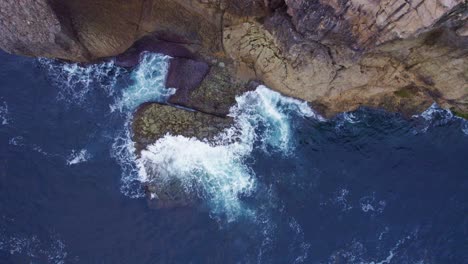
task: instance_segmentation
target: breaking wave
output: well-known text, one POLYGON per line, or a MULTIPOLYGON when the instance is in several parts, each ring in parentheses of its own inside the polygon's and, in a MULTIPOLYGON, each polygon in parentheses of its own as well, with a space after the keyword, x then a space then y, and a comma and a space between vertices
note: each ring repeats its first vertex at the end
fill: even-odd
POLYGON ((124 90, 121 99, 118 100, 115 106, 111 107, 112 110, 118 109, 122 112, 124 109, 133 110, 143 103, 148 102, 165 102, 169 96, 175 93, 175 88, 166 88, 165 85, 166 76, 168 71, 169 61, 171 57, 156 53, 146 53, 146 52, 141 55, 140 62, 136 69, 131 74, 131 79, 134 83, 124 90))
POLYGON ((414 133, 425 133, 430 129, 435 127, 444 126, 451 123, 459 123, 461 131, 468 136, 468 121, 460 117, 455 116, 450 110, 441 108, 438 104, 434 103, 429 108, 419 115, 414 115, 413 117, 416 121, 420 121, 418 126, 414 131, 414 133))
POLYGON ((259 86, 255 91, 248 92, 236 98, 237 104, 230 109, 230 115, 234 120, 234 125, 221 133, 211 141, 185 137, 177 135, 167 135, 142 151, 141 156, 137 161, 139 172, 139 181, 144 182, 155 182, 163 186, 175 178, 181 182, 185 191, 195 193, 210 204, 213 211, 216 215, 224 215, 230 222, 238 216, 247 212, 242 205, 241 198, 250 194, 254 191, 256 185, 253 171, 247 163, 251 153, 257 146, 266 152, 273 151, 288 155, 293 147, 291 143, 292 117, 297 116, 321 119, 309 106, 306 102, 286 97, 263 86, 259 86))
POLYGON ((115 89, 114 90, 118 77, 123 73, 124 69, 116 66, 113 60, 108 61, 96 64, 87 65, 83 65, 76 63, 67 63, 49 59, 41 58, 37 60, 41 66, 45 68, 52 82, 60 89, 57 96, 57 99, 77 104, 83 104, 88 98, 87 96, 95 89, 102 88, 108 97, 114 95, 115 89))
POLYGON ((82 149, 78 151, 76 150, 72 150, 71 154, 68 157, 66 161, 67 165, 72 166, 70 165, 75 165, 80 163, 85 162, 91 158, 91 156, 86 149, 82 149))
POLYGON ((111 150, 111 156, 117 161, 120 166, 122 171, 121 184, 120 188, 122 193, 127 196, 133 198, 139 198, 144 197, 144 193, 141 187, 141 183, 139 180, 138 169, 136 163, 137 158, 135 153, 136 149, 132 140, 131 124, 132 120, 132 114, 128 112, 126 119, 123 129, 119 131, 114 140, 111 150))

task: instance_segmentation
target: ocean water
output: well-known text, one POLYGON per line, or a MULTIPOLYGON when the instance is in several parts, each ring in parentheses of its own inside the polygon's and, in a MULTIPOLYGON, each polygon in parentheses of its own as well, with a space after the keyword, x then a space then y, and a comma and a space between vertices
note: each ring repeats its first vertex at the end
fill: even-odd
POLYGON ((436 105, 408 120, 396 114, 364 108, 326 120, 315 113, 312 107, 301 101, 283 96, 263 86, 239 96, 230 113, 236 122, 210 142, 169 134, 150 145, 139 158, 135 156, 130 131, 132 112, 143 102, 164 102, 175 90, 163 86, 169 58, 156 54, 145 54, 139 67, 132 71, 116 67, 112 60, 91 66, 67 64, 49 60, 26 58, 0 53, 0 263, 375 263, 467 263, 468 255, 468 123, 436 105), (192 192, 200 197, 201 203, 189 207, 157 210, 149 208, 140 183, 150 180, 158 172, 161 185, 174 177, 179 179, 187 192, 192 192))

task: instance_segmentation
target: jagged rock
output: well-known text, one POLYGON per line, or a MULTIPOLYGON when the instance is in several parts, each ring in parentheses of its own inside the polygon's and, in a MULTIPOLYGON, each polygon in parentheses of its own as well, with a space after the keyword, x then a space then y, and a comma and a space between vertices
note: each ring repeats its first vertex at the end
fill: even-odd
POLYGON ((391 0, 373 1, 351 0, 347 1, 333 0, 285 0, 287 7, 287 12, 290 16, 296 30, 307 38, 312 40, 330 43, 340 41, 357 49, 366 49, 393 40, 411 37, 430 29, 445 15, 458 5, 462 5, 465 0, 391 0))
MULTIPOLYGON (((5 0, 0 3, 0 47, 10 52, 34 56, 54 57, 77 61, 91 61, 98 58, 118 55, 125 51, 137 40, 144 36, 155 35, 161 40, 178 43, 197 56, 197 61, 222 60, 230 70, 232 85, 219 85, 226 88, 253 79, 263 80, 269 87, 288 95, 313 102, 327 115, 352 110, 361 105, 381 107, 391 110, 421 111, 426 104, 421 104, 420 96, 424 97, 424 102, 435 101, 444 107, 449 107, 464 113, 468 113, 467 62, 467 3, 463 0, 293 0, 121 0, 82 0, 78 1, 40 0, 5 0), (417 99, 401 101, 394 93, 411 86, 421 92, 417 99), (404 107, 400 104, 418 104, 404 107)), ((174 102, 210 113, 226 113, 227 106, 217 107, 215 102, 205 107, 195 99, 207 104, 209 97, 191 96, 195 92, 184 93, 185 98, 175 97, 174 102)), ((128 65, 134 65, 136 56, 130 54, 122 60, 128 65)), ((181 54, 179 47, 172 50, 165 44, 156 49, 181 54)))
MULTIPOLYGON (((280 91, 287 95, 313 102, 325 116, 331 116, 339 112, 352 110, 362 105, 384 108, 391 111, 402 111, 408 115, 422 111, 431 105, 434 101, 447 108, 455 108, 462 112, 468 112, 468 82, 466 72, 468 72, 467 39, 458 35, 455 31, 464 23, 458 6, 453 16, 444 17, 444 22, 439 21, 438 28, 411 38, 392 41, 373 48, 367 51, 357 50, 353 47, 340 41, 323 43, 297 32, 294 25, 284 13, 278 12, 265 20, 264 24, 251 20, 228 27, 224 31, 224 48, 233 60, 247 69, 251 68, 257 78, 264 81, 268 86, 280 91), (422 92, 415 96, 402 101, 394 93, 408 86, 416 86, 422 92)), ((466 13, 466 8, 460 10, 466 13)))

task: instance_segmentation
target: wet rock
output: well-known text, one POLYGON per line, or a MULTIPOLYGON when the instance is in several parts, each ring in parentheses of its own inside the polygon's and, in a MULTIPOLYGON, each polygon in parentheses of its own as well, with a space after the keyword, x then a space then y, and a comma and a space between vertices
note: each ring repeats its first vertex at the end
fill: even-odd
MULTIPOLYGON (((215 65, 210 68, 209 72, 197 89, 188 89, 186 87, 177 91, 169 100, 170 103, 183 106, 188 108, 218 116, 225 116, 229 113, 229 109, 236 103, 235 97, 249 90, 256 89, 249 86, 247 82, 237 80, 230 74, 228 69, 215 65)), ((178 74, 178 76, 185 76, 182 74, 178 74)))
POLYGON ((192 111, 167 105, 151 103, 141 106, 135 114, 132 126, 134 135, 133 140, 136 144, 137 153, 149 144, 153 144, 160 138, 167 134, 176 135, 181 135, 187 137, 193 137, 201 140, 206 139, 211 139, 224 129, 232 125, 232 119, 228 117, 221 117, 200 112, 192 111))
POLYGON ((181 44, 158 39, 156 36, 150 36, 142 39, 136 42, 133 46, 123 53, 117 56, 115 60, 117 66, 124 67, 132 67, 136 66, 139 62, 140 57, 143 52, 148 52, 164 54, 173 57, 190 59, 194 60, 198 58, 191 51, 181 44))
MULTIPOLYGON (((468 112, 466 21, 468 16, 467 3, 463 0, 400 0, 386 1, 364 0, 240 0, 130 0, 126 1, 102 0, 60 1, 6 0, 0 3, 0 47, 10 52, 32 56, 54 57, 76 61, 88 61, 121 54, 144 36, 152 35, 162 42, 137 45, 118 59, 119 65, 132 66, 137 62, 141 51, 147 49, 168 54, 174 57, 199 61, 223 61, 233 81, 224 82, 213 69, 205 79, 234 84, 253 78, 284 94, 320 104, 328 117, 340 111, 350 111, 365 103, 391 110, 398 109, 385 102, 385 98, 400 102, 395 92, 410 85, 420 87, 429 98, 443 107, 454 108, 461 112, 468 112)), ((172 102, 209 113, 225 115, 228 103, 211 102, 217 92, 208 85, 204 87, 202 81, 200 90, 193 85, 182 89, 172 102)), ((406 107, 404 109, 420 109, 419 104, 406 107)), ((197 75, 192 81, 183 83, 200 83, 197 75)), ((403 100, 404 105, 417 101, 403 100)), ((215 97, 223 97, 222 92, 215 97)))
MULTIPOLYGON (((455 33, 456 27, 443 26, 415 37, 386 43, 374 48, 370 51, 356 51, 351 46, 334 43, 324 44, 316 41, 312 42, 292 29, 287 17, 276 14, 266 21, 264 25, 254 20, 226 28, 224 32, 224 48, 233 60, 243 64, 245 69, 251 69, 257 78, 265 82, 265 84, 289 96, 300 98, 321 106, 322 114, 329 117, 340 112, 353 110, 363 105, 382 108, 392 111, 404 110, 420 112, 431 104, 421 104, 416 100, 400 100, 395 96, 394 92, 410 85, 419 86, 424 92, 424 100, 435 102, 446 108, 455 107, 465 113, 468 109, 468 81, 466 73, 468 69, 468 48, 467 39, 455 33), (387 103, 388 100, 400 103, 387 103), (410 104, 404 107, 400 104, 410 104)), ((457 24, 449 20, 449 24, 457 24)))
POLYGON ((209 67, 207 63, 201 61, 197 61, 189 59, 181 58, 173 58, 170 62, 170 66, 168 70, 168 73, 166 81, 166 87, 176 88, 176 94, 174 94, 169 102, 188 107, 190 106, 190 94, 194 92, 198 88, 205 78, 209 71, 209 67))
MULTIPOLYGON (((157 104, 145 104, 137 111, 134 117, 133 128, 133 138, 138 154, 147 146, 154 143, 167 134, 198 138, 200 140, 211 140, 223 130, 231 126, 232 122, 232 118, 224 118, 199 112, 191 111, 167 105, 157 104)), ((198 199, 195 193, 187 192, 178 178, 161 180, 158 176, 159 171, 148 170, 149 178, 144 184, 150 206, 154 208, 170 208, 187 206, 195 203, 198 199)))

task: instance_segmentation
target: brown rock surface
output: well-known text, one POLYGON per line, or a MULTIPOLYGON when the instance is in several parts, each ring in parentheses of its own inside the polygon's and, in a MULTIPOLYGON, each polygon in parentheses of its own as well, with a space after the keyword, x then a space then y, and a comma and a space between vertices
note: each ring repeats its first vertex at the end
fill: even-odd
POLYGON ((190 111, 166 105, 151 103, 140 107, 134 117, 133 126, 134 135, 133 140, 136 144, 137 152, 149 144, 153 143, 158 139, 162 137, 168 133, 174 135, 181 135, 187 137, 194 137, 200 139, 209 139, 215 136, 224 129, 232 125, 232 119, 220 117, 195 111, 190 111))
MULTIPOLYGON (((207 75, 207 82, 220 82, 220 90, 230 88, 251 78, 262 80, 270 87, 287 95, 313 102, 327 115, 352 110, 361 105, 383 107, 388 110, 412 113, 423 110, 433 101, 463 113, 468 113, 467 60, 467 3, 463 0, 283 0, 82 0, 78 1, 40 0, 5 0, 0 3, 0 47, 10 52, 34 56, 54 57, 77 61, 87 61, 122 53, 143 36, 154 34, 161 40, 177 43, 206 60, 220 59, 225 62, 231 76, 227 79, 216 73, 207 75), (398 94, 408 89, 414 91, 402 99, 398 94)), ((180 96, 172 100, 176 103, 215 114, 225 114, 228 108, 222 99, 212 102, 203 98, 222 98, 224 91, 219 92, 202 82, 200 91, 188 92, 182 101, 180 96)))
MULTIPOLYGON (((236 103, 235 97, 245 92, 254 88, 246 82, 243 82, 235 79, 226 67, 221 67, 218 65, 213 65, 210 69, 208 74, 206 77, 197 89, 178 89, 176 93, 170 97, 169 102, 176 105, 180 105, 189 108, 202 112, 218 116, 225 116, 229 113, 229 109, 236 103)), ((219 63, 223 66, 223 61, 219 63)))
MULTIPOLYGON (((279 11, 265 20, 264 24, 254 20, 248 20, 225 28, 223 42, 227 54, 239 64, 238 68, 251 69, 256 77, 264 81, 267 85, 288 95, 313 102, 322 113, 328 116, 344 111, 350 111, 362 105, 384 108, 388 110, 411 114, 425 110, 434 101, 447 108, 454 108, 462 112, 468 112, 468 87, 467 83, 468 47, 467 39, 456 32, 465 25, 466 5, 455 6, 451 13, 432 23, 438 25, 430 31, 423 33, 427 28, 421 24, 420 30, 411 37, 384 42, 389 37, 382 37, 382 44, 373 47, 377 40, 372 41, 373 45, 367 46, 359 43, 359 39, 352 35, 340 34, 333 36, 332 32, 322 34, 311 17, 318 12, 334 12, 319 9, 303 14, 307 9, 320 4, 316 1, 285 1, 293 5, 288 9, 304 5, 298 13, 292 13, 292 19, 287 15, 279 11), (419 92, 404 100, 397 96, 396 92, 408 87, 416 87, 419 92), (301 33, 301 27, 310 29, 309 33, 305 31, 301 33), (303 18, 294 20, 295 15, 303 18), (305 22, 312 24, 309 28, 305 22)), ((337 23, 335 19, 328 22, 337 23)), ((335 26, 330 27, 337 30, 335 26)))
POLYGON ((190 100, 189 96, 192 92, 198 88, 205 78, 208 73, 210 69, 207 63, 200 61, 196 61, 191 59, 179 58, 171 58, 170 64, 166 80, 166 87, 176 88, 176 94, 171 97, 177 98, 176 100, 180 102, 180 105, 187 105, 190 100))

